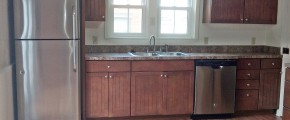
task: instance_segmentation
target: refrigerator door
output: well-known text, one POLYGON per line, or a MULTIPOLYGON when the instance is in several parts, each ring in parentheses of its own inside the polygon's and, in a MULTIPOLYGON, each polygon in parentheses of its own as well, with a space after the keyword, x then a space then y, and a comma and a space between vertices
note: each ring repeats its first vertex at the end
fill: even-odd
POLYGON ((80 85, 79 76, 80 72, 78 62, 79 64, 79 41, 67 40, 59 41, 61 40, 46 40, 38 41, 28 40, 26 41, 16 41, 17 85, 19 114, 19 120, 80 120, 80 85))
MULTIPOLYGON (((73 33, 74 25, 76 30, 79 28, 80 18, 79 0, 14 0, 14 10, 15 38, 18 39, 73 39, 73 33)), ((79 34, 75 37, 79 39, 79 34)), ((77 34, 80 32, 77 30, 77 34)))

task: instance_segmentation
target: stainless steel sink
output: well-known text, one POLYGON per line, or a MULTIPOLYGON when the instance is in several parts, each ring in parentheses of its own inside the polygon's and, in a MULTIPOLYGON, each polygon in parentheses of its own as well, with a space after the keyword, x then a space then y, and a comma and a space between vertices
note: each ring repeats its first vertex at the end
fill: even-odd
POLYGON ((128 52, 129 54, 133 56, 147 57, 151 57, 166 56, 183 56, 187 55, 187 54, 180 52, 147 52, 149 53, 145 52, 128 52))

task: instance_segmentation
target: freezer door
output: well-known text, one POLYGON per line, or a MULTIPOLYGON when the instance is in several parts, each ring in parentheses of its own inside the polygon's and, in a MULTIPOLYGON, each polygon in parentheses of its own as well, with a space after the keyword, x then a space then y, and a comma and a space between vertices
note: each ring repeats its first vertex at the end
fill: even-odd
POLYGON ((80 88, 79 84, 80 80, 79 73, 80 75, 79 68, 80 68, 78 64, 79 60, 79 42, 73 43, 73 41, 48 40, 46 41, 16 41, 16 47, 17 85, 19 114, 19 120, 80 120, 80 88), (74 44, 76 47, 76 54, 74 54, 74 44), (76 59, 74 59, 74 55, 76 55, 76 59), (78 65, 74 65, 75 62, 78 65))
POLYGON ((211 66, 196 66, 196 71, 195 90, 195 99, 194 114, 210 114, 212 113, 213 101, 213 82, 214 80, 213 76, 214 72, 211 66))
MULTIPOLYGON (((73 39, 73 27, 74 25, 78 30, 80 22, 80 17, 79 0, 14 0, 14 10, 15 38, 18 39, 73 39)), ((79 35, 75 36, 79 39, 79 35)), ((79 31, 78 32, 75 34, 79 34, 79 31)))

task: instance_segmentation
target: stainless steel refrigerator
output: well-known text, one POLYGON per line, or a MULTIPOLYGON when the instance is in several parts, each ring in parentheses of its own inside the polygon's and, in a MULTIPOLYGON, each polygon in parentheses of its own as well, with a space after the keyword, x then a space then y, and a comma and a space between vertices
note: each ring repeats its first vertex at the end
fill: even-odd
POLYGON ((16 47, 17 96, 18 104, 18 116, 19 120, 80 120, 80 51, 80 26, 80 15, 79 0, 14 0, 14 19, 16 47))

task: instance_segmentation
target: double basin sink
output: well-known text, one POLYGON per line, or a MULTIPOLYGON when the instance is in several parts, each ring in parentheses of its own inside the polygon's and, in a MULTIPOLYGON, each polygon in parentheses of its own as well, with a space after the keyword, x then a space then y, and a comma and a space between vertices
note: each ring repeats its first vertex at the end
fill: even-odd
POLYGON ((167 57, 174 56, 186 56, 187 54, 180 52, 128 52, 129 54, 133 56, 146 57, 161 57, 165 56, 163 57, 169 56, 167 57))

